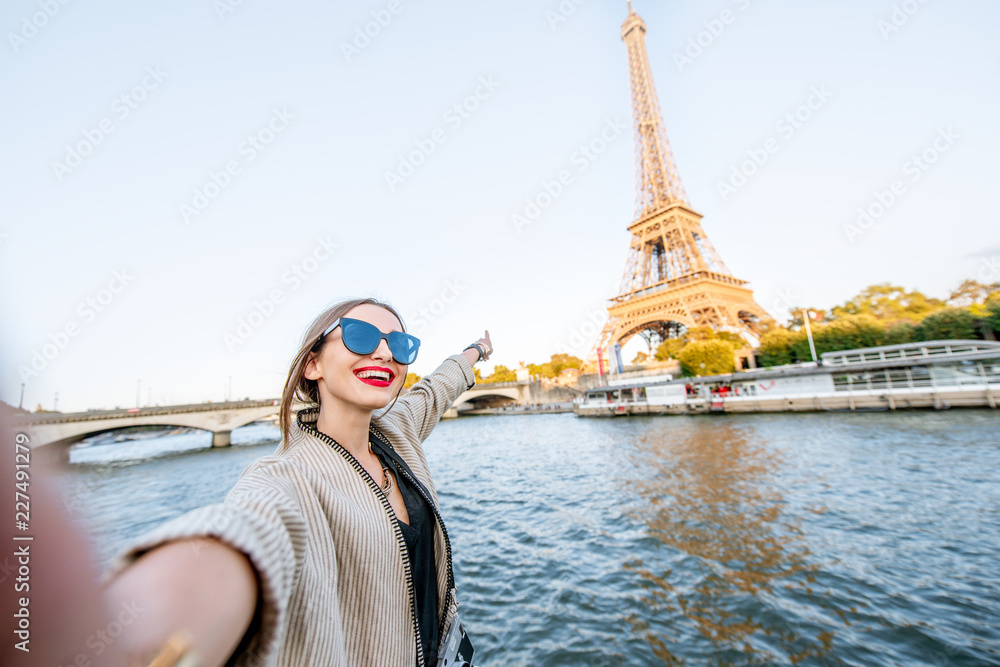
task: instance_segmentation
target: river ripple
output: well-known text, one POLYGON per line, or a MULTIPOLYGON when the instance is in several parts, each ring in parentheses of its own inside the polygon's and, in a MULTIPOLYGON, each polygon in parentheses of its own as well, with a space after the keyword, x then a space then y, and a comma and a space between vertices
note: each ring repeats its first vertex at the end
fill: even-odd
MULTIPOLYGON (((440 423, 425 445, 452 540, 462 614, 483 665, 1000 665, 1000 418, 992 410, 863 414, 790 414, 583 419, 568 414, 465 418, 440 423)), ((253 425, 234 431, 234 448, 211 450, 207 433, 75 449, 64 482, 67 503, 89 529, 102 563, 135 536, 184 511, 221 499, 250 461, 273 450, 278 432, 271 426, 253 425)))

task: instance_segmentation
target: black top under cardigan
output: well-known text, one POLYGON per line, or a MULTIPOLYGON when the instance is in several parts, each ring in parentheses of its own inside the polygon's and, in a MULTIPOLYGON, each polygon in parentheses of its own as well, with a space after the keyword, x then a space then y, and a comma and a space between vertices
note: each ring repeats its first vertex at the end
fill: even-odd
POLYGON ((435 516, 423 494, 413 485, 419 483, 403 461, 391 452, 372 434, 370 438, 372 450, 389 470, 395 473, 409 518, 409 525, 397 518, 406 546, 413 578, 417 615, 420 632, 420 638, 426 665, 431 666, 436 665, 439 636, 439 623, 434 538, 435 516), (400 465, 406 469, 408 475, 400 473, 400 465))

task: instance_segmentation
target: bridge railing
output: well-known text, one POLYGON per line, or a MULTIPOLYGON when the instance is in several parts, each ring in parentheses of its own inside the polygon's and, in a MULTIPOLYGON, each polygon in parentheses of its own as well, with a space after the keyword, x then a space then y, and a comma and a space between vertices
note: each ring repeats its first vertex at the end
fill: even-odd
POLYGON ((109 410, 98 410, 76 413, 49 413, 9 416, 8 421, 15 425, 31 425, 51 423, 60 423, 162 415, 185 413, 215 411, 273 406, 278 407, 280 399, 237 401, 217 403, 202 403, 182 405, 109 410))

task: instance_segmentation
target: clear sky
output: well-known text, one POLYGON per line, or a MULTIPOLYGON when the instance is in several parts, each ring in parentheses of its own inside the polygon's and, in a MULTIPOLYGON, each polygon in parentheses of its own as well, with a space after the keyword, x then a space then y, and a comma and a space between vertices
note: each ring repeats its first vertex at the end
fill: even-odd
MULTIPOLYGON (((541 362, 557 351, 587 352, 606 300, 615 294, 624 268, 634 193, 628 78, 620 27, 627 13, 625 2, 581 0, 488 3, 377 0, 347 3, 199 0, 101 1, 7 0, 0 9, 0 121, 0 274, 3 372, 0 398, 17 405, 23 374, 26 406, 68 411, 135 405, 138 383, 143 404, 197 402, 232 398, 277 396, 304 329, 325 306, 344 297, 373 295, 395 304, 425 344, 413 371, 425 374, 490 328, 496 348, 494 363, 541 362), (530 224, 518 228, 511 219, 565 169, 572 179, 530 224)), ((941 298, 966 277, 1000 280, 1000 235, 995 204, 1000 107, 1000 4, 989 1, 848 0, 832 3, 768 0, 701 2, 634 0, 648 27, 647 44, 665 121, 686 190, 715 246, 734 274, 749 281, 759 303, 781 319, 792 304, 831 307, 873 283, 891 281, 941 298), (879 216, 858 226, 859 207, 881 212, 879 216)))

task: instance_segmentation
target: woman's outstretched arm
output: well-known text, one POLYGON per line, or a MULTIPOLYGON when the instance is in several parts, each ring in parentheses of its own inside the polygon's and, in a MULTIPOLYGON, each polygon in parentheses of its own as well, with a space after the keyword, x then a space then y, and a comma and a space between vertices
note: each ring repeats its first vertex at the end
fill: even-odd
MULTIPOLYGON (((480 358, 480 352, 473 348, 452 356, 447 359, 432 373, 413 385, 408 392, 400 397, 391 411, 384 417, 389 421, 406 422, 420 441, 425 440, 436 425, 443 414, 460 394, 475 384, 473 366, 480 358), (463 366, 462 362, 467 362, 468 366, 463 366)), ((478 340, 487 350, 492 351, 488 331, 484 337, 478 340)))
POLYGON ((125 653, 142 658, 146 665, 174 635, 184 637, 199 665, 224 665, 237 647, 252 621, 257 606, 258 588, 254 569, 244 554, 214 539, 201 538, 178 540, 161 545, 144 554, 123 571, 107 586, 103 597, 109 619, 122 614, 134 618, 120 640, 125 653))
POLYGON ((120 610, 131 604, 137 628, 129 631, 128 653, 145 657, 150 649, 158 649, 179 632, 190 635, 200 665, 223 665, 237 647, 249 662, 264 661, 275 648, 296 579, 306 555, 308 528, 295 498, 294 484, 283 476, 284 463, 265 456, 249 467, 222 503, 201 507, 171 520, 147 533, 113 560, 106 577, 105 609, 120 610), (253 625, 244 645, 239 642, 253 625))

